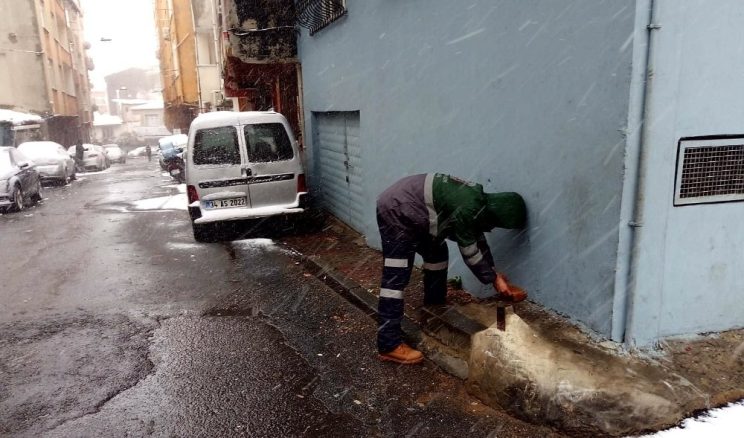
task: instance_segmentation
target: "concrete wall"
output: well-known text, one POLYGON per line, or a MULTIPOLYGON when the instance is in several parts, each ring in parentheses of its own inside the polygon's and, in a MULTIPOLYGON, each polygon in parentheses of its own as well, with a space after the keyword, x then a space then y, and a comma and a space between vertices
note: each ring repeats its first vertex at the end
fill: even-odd
POLYGON ((744 66, 744 28, 740 25, 744 19, 744 6, 740 0, 718 0, 713 7, 705 0, 657 0, 657 22, 663 26, 654 35, 651 63, 654 74, 650 96, 650 116, 646 123, 649 129, 645 143, 649 165, 643 198, 644 215, 639 237, 639 248, 635 287, 631 302, 628 335, 631 341, 643 345, 666 336, 724 330, 744 326, 744 278, 741 274, 744 270, 744 234, 741 223, 744 207, 742 202, 673 207, 677 143, 682 137, 730 134, 744 134, 744 102, 741 98, 744 82, 740 79, 744 66))
POLYGON ((47 92, 44 67, 45 55, 33 53, 42 51, 35 0, 0 0, 0 69, 0 105, 17 109, 23 111, 41 113, 53 110, 47 92))
MULTIPOLYGON (((610 335, 625 144, 624 134, 628 116, 636 0, 508 0, 500 2, 455 2, 447 0, 347 0, 348 15, 312 36, 304 31, 299 45, 303 71, 305 117, 310 163, 318 145, 312 145, 312 112, 360 110, 367 223, 361 228, 372 245, 379 245, 373 206, 378 193, 404 175, 434 171, 449 173, 483 183, 489 191, 518 191, 524 195, 530 208, 529 229, 524 233, 496 231, 489 236, 498 267, 529 290, 533 299, 582 321, 604 335, 610 335)), ((463 275, 467 289, 484 294, 455 251, 451 253, 451 275, 463 275)))

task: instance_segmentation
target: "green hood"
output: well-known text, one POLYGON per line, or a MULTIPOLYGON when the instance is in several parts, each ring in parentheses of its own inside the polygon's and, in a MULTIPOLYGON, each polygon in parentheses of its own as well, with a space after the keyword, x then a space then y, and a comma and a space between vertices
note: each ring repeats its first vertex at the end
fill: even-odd
POLYGON ((503 192, 499 193, 485 193, 486 201, 486 205, 484 209, 479 212, 475 219, 478 224, 481 231, 489 231, 494 228, 517 229, 521 229, 525 227, 527 219, 527 214, 526 205, 523 198, 518 193, 512 192, 503 192))

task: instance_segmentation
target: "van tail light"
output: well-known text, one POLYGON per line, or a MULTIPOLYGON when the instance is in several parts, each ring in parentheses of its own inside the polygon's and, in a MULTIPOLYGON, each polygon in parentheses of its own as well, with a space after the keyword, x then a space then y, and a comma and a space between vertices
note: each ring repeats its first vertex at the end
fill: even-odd
POLYGON ((189 204, 199 200, 199 196, 195 186, 191 185, 187 185, 187 192, 188 200, 189 204))
POLYGON ((307 188, 306 179, 304 174, 299 174, 297 178, 297 191, 298 193, 303 192, 308 192, 307 188))

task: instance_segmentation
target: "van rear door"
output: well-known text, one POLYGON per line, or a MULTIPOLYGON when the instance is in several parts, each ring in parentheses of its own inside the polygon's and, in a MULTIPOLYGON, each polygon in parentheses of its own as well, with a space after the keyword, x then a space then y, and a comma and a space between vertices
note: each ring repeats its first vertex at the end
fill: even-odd
POLYGON ((297 180, 298 174, 303 173, 300 156, 296 149, 295 142, 286 124, 277 121, 271 122, 247 124, 242 126, 242 133, 244 140, 248 162, 248 180, 252 207, 280 206, 295 203, 297 194, 297 180))
POLYGON ((206 210, 241 207, 251 207, 251 202, 244 167, 245 157, 240 144, 237 126, 219 126, 200 129, 195 132, 193 148, 191 157, 202 208, 206 210))

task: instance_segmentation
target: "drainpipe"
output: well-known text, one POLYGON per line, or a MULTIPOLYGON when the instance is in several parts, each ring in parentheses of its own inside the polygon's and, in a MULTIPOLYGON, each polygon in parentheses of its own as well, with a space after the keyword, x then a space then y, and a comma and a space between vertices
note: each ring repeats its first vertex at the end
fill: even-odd
POLYGON ((648 152, 652 111, 651 107, 655 69, 654 61, 655 35, 661 27, 657 22, 658 16, 658 0, 649 0, 649 15, 647 27, 647 45, 644 63, 645 71, 640 111, 641 117, 641 132, 636 144, 636 162, 635 175, 636 179, 631 220, 626 224, 630 227, 628 263, 626 267, 625 286, 617 289, 620 296, 620 308, 625 310, 625 317, 617 322, 618 326, 613 328, 613 339, 622 341, 629 345, 633 343, 627 330, 632 327, 634 320, 634 303, 637 293, 636 275, 638 271, 642 229, 643 228, 646 184, 648 169, 648 152))

